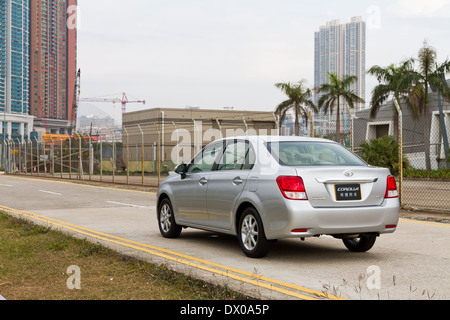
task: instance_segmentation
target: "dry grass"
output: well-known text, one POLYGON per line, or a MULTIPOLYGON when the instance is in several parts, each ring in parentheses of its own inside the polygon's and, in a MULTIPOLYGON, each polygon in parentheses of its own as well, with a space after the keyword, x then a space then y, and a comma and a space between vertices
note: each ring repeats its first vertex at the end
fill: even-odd
POLYGON ((60 232, 0 213, 0 294, 8 300, 232 300, 249 298, 226 288, 217 287, 170 270, 163 265, 156 265, 125 256, 99 245, 85 240, 76 239, 60 232), (67 267, 77 265, 81 271, 81 289, 69 290, 67 284, 67 279, 73 274, 67 274, 67 267))

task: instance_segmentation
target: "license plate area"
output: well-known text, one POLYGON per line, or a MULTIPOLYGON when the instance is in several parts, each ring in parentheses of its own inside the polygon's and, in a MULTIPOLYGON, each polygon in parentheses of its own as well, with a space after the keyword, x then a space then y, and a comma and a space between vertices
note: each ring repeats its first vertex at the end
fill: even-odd
POLYGON ((335 189, 336 199, 338 201, 350 201, 361 200, 361 188, 360 184, 337 184, 339 185, 335 185, 335 189))

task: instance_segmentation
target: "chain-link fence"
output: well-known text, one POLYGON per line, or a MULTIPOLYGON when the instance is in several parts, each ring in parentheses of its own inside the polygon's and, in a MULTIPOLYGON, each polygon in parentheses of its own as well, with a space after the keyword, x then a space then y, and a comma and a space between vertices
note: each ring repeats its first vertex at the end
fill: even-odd
MULTIPOLYGON (((122 132, 112 132, 68 136, 62 135, 45 135, 40 139, 32 138, 26 141, 14 140, 6 140, 4 145, 7 151, 3 154, 6 172, 13 174, 39 176, 155 187, 180 163, 186 163, 209 142, 225 136, 264 134, 279 134, 288 135, 293 133, 289 128, 292 124, 284 124, 281 128, 270 114, 270 119, 266 118, 260 123, 231 117, 227 119, 186 121, 144 122, 124 126, 122 132)), ((397 178, 403 207, 430 210, 450 211, 450 170, 448 140, 450 133, 450 105, 441 101, 440 108, 436 96, 431 96, 429 118, 422 114, 415 117, 406 108, 400 118, 394 110, 394 106, 388 104, 380 110, 375 118, 370 117, 370 109, 352 113, 342 112, 340 134, 336 135, 335 117, 328 115, 328 119, 316 116, 314 123, 309 123, 307 128, 303 123, 301 130, 303 134, 335 140, 339 135, 340 143, 367 160, 370 164, 390 167, 391 171, 397 178), (404 159, 400 164, 400 155, 404 159)))
MULTIPOLYGON (((101 137, 94 135, 81 135, 77 136, 53 135, 47 139, 34 139, 22 142, 10 140, 6 141, 6 163, 5 171, 10 174, 36 176, 111 183, 150 186, 158 186, 157 172, 147 171, 147 167, 141 172, 142 167, 139 161, 127 162, 127 151, 132 151, 140 156, 142 152, 141 145, 124 145, 120 139, 115 140, 115 134, 111 133, 108 137, 101 137)), ((167 174, 167 170, 161 172, 162 177, 167 174)))
POLYGON ((429 100, 428 111, 424 110, 414 112, 405 106, 401 106, 401 113, 396 112, 397 108, 392 102, 381 108, 375 117, 370 117, 370 109, 355 113, 354 127, 355 150, 360 156, 367 158, 370 152, 374 153, 370 159, 375 159, 372 164, 387 166, 387 162, 391 163, 391 170, 396 175, 399 186, 402 206, 409 209, 430 210, 436 210, 450 212, 450 164, 448 139, 450 135, 450 105, 433 93, 429 100), (394 149, 392 143, 396 144, 394 149))

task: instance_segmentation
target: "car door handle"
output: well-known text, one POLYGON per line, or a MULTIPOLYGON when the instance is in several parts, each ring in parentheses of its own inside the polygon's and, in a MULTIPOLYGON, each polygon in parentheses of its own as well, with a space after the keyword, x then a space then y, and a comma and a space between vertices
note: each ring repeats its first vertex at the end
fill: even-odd
POLYGON ((208 180, 207 179, 203 177, 203 178, 200 179, 199 182, 201 185, 204 185, 208 183, 208 180))
POLYGON ((243 183, 243 180, 239 177, 237 177, 233 179, 233 183, 237 185, 239 185, 243 183))

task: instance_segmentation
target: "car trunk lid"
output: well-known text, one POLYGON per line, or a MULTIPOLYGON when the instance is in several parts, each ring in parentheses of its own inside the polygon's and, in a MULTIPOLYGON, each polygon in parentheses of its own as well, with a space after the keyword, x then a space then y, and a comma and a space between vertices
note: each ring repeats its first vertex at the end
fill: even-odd
POLYGON ((379 205, 383 202, 386 191, 387 177, 389 174, 389 170, 382 168, 360 166, 362 167, 344 167, 340 168, 314 167, 296 168, 297 175, 303 179, 308 199, 313 207, 346 207, 369 206, 375 206, 379 205))

